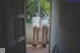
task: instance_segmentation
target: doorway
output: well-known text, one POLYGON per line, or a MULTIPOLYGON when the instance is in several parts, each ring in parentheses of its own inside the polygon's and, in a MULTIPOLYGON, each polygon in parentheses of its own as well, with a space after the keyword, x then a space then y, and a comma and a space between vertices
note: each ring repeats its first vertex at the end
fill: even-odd
POLYGON ((51 12, 50 7, 51 9, 50 4, 50 0, 25 0, 25 21, 26 35, 26 45, 27 53, 40 53, 38 52, 43 53, 48 53, 49 52, 49 48, 50 44, 49 46, 50 42, 50 25, 51 23, 50 10, 51 12))

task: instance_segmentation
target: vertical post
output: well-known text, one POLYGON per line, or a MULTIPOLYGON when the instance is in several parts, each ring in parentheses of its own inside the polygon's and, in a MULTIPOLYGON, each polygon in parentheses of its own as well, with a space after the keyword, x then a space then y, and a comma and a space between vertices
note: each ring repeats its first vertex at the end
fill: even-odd
POLYGON ((38 11, 40 17, 40 0, 38 0, 38 11))

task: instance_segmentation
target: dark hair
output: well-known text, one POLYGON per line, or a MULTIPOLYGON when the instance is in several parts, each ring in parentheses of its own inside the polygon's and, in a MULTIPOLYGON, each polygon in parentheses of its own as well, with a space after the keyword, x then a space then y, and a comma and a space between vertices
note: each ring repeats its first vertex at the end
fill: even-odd
POLYGON ((32 15, 35 16, 36 16, 36 14, 32 15))
POLYGON ((44 14, 40 14, 43 16, 44 16, 44 14))

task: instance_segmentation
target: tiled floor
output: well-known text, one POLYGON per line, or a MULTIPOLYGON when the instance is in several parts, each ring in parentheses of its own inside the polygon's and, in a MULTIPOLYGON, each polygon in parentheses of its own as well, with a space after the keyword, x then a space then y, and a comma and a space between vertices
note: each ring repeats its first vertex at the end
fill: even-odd
POLYGON ((46 48, 42 48, 41 46, 36 47, 32 47, 32 45, 27 45, 27 53, 48 53, 48 44, 46 48))

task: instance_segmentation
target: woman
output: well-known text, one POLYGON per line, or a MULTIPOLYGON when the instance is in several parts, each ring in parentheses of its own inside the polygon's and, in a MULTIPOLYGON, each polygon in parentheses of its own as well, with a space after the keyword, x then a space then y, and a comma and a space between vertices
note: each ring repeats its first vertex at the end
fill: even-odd
POLYGON ((43 14, 42 13, 41 20, 41 24, 42 28, 41 26, 42 30, 42 47, 46 47, 47 42, 48 38, 48 17, 43 14))
POLYGON ((33 18, 32 16, 32 20, 33 32, 33 42, 32 46, 36 47, 37 45, 38 47, 39 35, 38 37, 40 26, 40 18, 37 13, 36 16, 35 14, 33 18))

